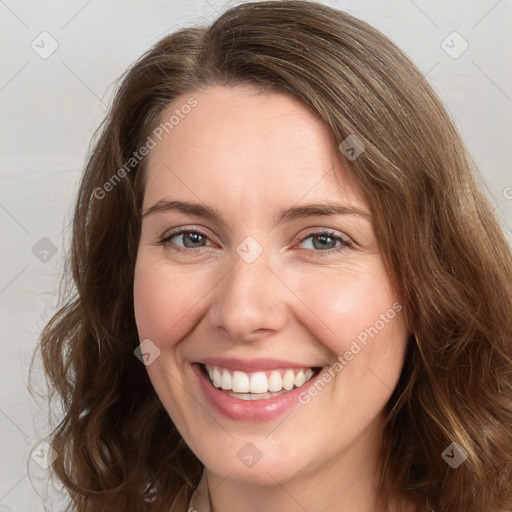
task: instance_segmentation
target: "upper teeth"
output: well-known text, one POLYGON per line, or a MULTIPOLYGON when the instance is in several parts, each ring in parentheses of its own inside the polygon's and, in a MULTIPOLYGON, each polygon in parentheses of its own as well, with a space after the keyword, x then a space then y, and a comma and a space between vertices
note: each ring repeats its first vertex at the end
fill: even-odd
POLYGON ((236 393, 258 393, 277 392, 283 389, 290 391, 294 387, 299 387, 312 378, 314 374, 313 369, 281 369, 268 372, 259 371, 261 372, 248 373, 240 371, 234 371, 219 367, 206 364, 205 366, 211 380, 215 386, 224 390, 231 390, 236 393))

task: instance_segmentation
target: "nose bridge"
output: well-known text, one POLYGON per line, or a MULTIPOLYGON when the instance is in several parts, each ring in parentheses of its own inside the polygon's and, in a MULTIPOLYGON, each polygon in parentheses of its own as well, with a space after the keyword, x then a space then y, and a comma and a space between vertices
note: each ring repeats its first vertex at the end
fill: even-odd
POLYGON ((219 284, 215 298, 215 302, 211 308, 211 319, 214 328, 226 330, 233 340, 252 340, 255 332, 260 330, 275 331, 280 329, 285 325, 287 316, 286 298, 284 287, 274 275, 270 268, 271 264, 269 255, 255 239, 249 237, 237 246, 232 259, 232 267, 219 284))

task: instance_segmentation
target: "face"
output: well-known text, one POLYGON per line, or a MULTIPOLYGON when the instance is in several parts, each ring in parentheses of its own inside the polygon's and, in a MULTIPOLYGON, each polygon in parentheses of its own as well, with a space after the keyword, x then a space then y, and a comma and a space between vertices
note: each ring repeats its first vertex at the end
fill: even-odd
POLYGON ((369 207, 324 124, 302 104, 279 93, 260 93, 248 86, 217 87, 179 97, 161 116, 167 121, 176 110, 187 111, 151 151, 148 160, 142 228, 134 282, 135 312, 139 335, 149 353, 147 371, 158 396, 188 445, 211 473, 246 482, 274 483, 326 471, 341 461, 364 464, 377 453, 384 407, 398 381, 403 364, 407 335, 400 303, 386 272, 373 229, 369 207), (194 109, 181 109, 192 97, 198 102, 194 109))

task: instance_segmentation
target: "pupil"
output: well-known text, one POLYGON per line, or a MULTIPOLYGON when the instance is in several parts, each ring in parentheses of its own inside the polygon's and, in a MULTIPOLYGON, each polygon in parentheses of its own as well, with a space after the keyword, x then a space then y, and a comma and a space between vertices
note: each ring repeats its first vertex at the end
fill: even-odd
POLYGON ((329 240, 333 240, 332 237, 331 237, 327 235, 318 235, 320 236, 316 237, 320 242, 320 246, 315 248, 325 248, 325 245, 321 245, 323 244, 327 241, 329 240))
POLYGON ((199 243, 201 242, 200 238, 203 236, 197 233, 189 233, 188 236, 192 243, 195 244, 199 243))

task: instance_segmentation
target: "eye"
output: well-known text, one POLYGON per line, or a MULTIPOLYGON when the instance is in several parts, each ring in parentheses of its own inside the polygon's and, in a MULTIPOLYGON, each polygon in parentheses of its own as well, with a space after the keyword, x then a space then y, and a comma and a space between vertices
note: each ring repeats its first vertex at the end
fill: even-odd
POLYGON ((190 250, 199 249, 204 247, 208 238, 205 234, 197 230, 189 229, 182 229, 178 231, 172 232, 164 236, 159 242, 160 244, 165 245, 174 250, 190 250), (172 240, 178 240, 182 239, 180 243, 172 240))
POLYGON ((309 240, 307 249, 311 249, 322 252, 333 251, 337 252, 353 245, 351 241, 347 238, 334 231, 327 230, 323 231, 311 233, 300 240, 301 244, 309 240))
MULTIPOLYGON (((201 249, 208 246, 207 243, 209 239, 207 235, 200 231, 195 229, 181 229, 167 234, 157 243, 163 245, 172 250, 197 252, 196 249, 201 249)), ((334 231, 328 230, 311 233, 299 240, 301 244, 306 243, 310 247, 302 247, 315 252, 337 252, 353 246, 351 240, 334 231)))

